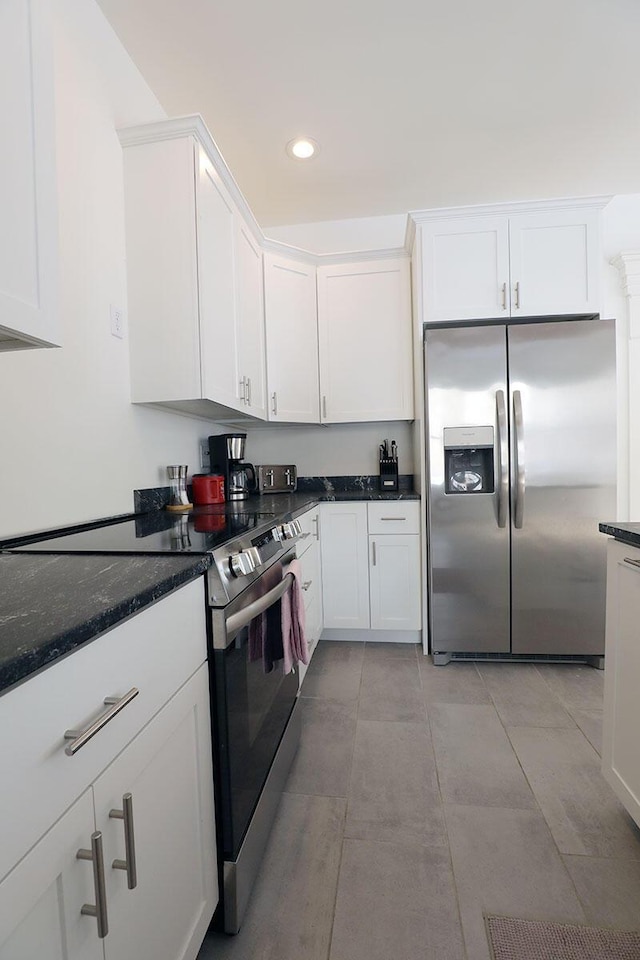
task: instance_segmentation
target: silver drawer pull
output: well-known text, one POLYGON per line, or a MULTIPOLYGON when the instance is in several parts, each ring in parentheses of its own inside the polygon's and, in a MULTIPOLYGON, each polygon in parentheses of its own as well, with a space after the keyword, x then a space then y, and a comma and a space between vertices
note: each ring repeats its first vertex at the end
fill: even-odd
POLYGON ((634 560, 630 558, 624 558, 624 562, 634 566, 636 567, 640 567, 640 561, 634 560))
POLYGON ((139 694, 138 688, 133 687, 121 698, 107 697, 104 701, 105 705, 110 705, 110 709, 100 716, 84 730, 67 730, 64 735, 64 739, 73 741, 65 747, 65 755, 73 756, 96 734, 107 724, 126 706, 139 694))
POLYGON ((108 935, 108 923, 103 851, 103 840, 101 831, 96 831, 91 836, 91 849, 78 849, 76 859, 92 861, 93 865, 94 884, 96 904, 84 904, 81 909, 81 915, 95 917, 97 921, 97 931, 99 939, 108 935))
POLYGON ((381 522, 382 521, 406 521, 408 517, 401 516, 403 517, 380 517, 381 522))
POLYGON ((110 809, 109 818, 120 819, 124 821, 125 847, 125 860, 113 859, 112 868, 126 871, 128 889, 135 889, 137 885, 137 875, 132 798, 132 793, 125 793, 122 799, 124 809, 110 809))
POLYGON ((306 581, 301 584, 301 588, 303 591, 307 591, 310 587, 312 585, 312 581, 311 580, 307 581, 306 581))

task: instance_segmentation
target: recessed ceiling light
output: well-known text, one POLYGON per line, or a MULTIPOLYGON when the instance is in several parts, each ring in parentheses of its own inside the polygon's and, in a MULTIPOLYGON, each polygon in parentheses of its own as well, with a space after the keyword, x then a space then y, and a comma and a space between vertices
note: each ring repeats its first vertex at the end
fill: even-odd
POLYGON ((319 144, 311 138, 303 137, 305 138, 297 138, 289 142, 286 147, 286 151, 289 156, 295 159, 305 160, 310 159, 319 153, 319 144))

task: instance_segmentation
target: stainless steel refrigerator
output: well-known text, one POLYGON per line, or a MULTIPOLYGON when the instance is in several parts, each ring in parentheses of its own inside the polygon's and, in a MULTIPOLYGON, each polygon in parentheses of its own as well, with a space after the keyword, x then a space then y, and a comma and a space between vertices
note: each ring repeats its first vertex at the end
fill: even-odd
POLYGON ((598 532, 598 521, 616 516, 616 409, 614 321, 590 317, 519 323, 489 322, 425 325, 425 378, 428 497, 428 575, 430 648, 436 663, 445 663, 453 657, 487 656, 588 658, 594 662, 604 654, 605 556, 606 539, 598 532))

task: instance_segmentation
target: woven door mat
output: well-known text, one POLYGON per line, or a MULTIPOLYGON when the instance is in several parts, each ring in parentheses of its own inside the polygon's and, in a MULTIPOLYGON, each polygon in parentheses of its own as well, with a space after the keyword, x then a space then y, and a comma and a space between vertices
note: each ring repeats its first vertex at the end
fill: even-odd
POLYGON ((576 925, 534 921, 501 917, 486 917, 485 921, 493 960, 640 960, 640 932, 614 930, 576 925))

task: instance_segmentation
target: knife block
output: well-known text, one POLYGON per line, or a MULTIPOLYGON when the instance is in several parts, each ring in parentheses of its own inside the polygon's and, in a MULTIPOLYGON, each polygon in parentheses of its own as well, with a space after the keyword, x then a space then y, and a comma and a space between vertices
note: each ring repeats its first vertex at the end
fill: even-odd
POLYGON ((397 459, 379 457, 380 484, 381 491, 389 491, 391 492, 398 491, 398 463, 397 459))

